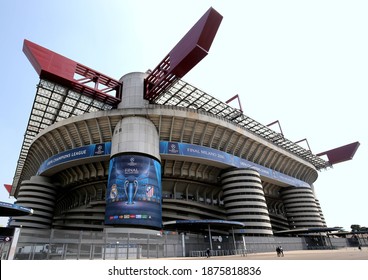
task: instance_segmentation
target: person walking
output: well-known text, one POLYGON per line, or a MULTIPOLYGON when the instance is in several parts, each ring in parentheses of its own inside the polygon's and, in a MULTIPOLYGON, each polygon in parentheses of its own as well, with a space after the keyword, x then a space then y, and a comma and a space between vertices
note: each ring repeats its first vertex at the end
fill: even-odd
POLYGON ((277 257, 280 257, 280 248, 278 245, 276 248, 277 257))
POLYGON ((279 248, 280 256, 284 257, 284 254, 283 249, 280 245, 279 248))

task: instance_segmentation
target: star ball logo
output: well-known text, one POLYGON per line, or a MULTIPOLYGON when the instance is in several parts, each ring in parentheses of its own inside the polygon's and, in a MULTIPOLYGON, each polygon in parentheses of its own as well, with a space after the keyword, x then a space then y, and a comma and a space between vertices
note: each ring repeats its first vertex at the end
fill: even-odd
POLYGON ((132 157, 131 156, 130 161, 128 164, 130 166, 136 166, 137 164, 136 162, 135 164, 135 159, 136 158, 132 157))
POLYGON ((169 143, 169 148, 168 152, 171 154, 179 154, 179 147, 178 143, 169 143))
POLYGON ((104 148, 104 144, 97 144, 95 147, 95 149, 94 154, 97 155, 101 155, 105 153, 104 148))
POLYGON ((137 167, 137 163, 135 162, 135 158, 133 157, 132 156, 127 164, 127 166, 124 170, 125 175, 138 175, 139 173, 139 171, 137 167))

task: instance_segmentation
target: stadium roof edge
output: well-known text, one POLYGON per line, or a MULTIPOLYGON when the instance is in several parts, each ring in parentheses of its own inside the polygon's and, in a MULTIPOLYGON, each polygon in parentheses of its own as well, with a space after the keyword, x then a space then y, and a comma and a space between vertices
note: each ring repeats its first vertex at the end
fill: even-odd
POLYGON ((188 108, 197 110, 201 110, 223 118, 229 121, 235 125, 239 126, 289 152, 305 160, 313 165, 318 170, 326 169, 332 166, 331 163, 315 155, 310 151, 291 141, 285 138, 283 134, 279 133, 247 116, 239 109, 234 108, 197 88, 178 78, 174 84, 165 91, 154 99, 153 103, 161 105, 168 105, 188 108))

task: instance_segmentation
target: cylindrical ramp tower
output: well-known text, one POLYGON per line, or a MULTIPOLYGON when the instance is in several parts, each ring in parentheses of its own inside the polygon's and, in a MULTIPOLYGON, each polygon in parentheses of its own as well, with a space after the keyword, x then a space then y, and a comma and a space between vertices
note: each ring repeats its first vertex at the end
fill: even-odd
POLYGON ((159 151, 159 138, 156 128, 152 122, 142 117, 133 116, 124 118, 116 125, 112 139, 112 143, 106 199, 105 224, 125 226, 137 226, 147 228, 161 229, 162 225, 162 207, 161 200, 162 196, 161 173, 161 167, 159 151))
POLYGON ((321 219, 322 222, 324 227, 328 227, 327 226, 322 210, 320 203, 318 199, 316 199, 317 208, 318 208, 321 219))
POLYGON ((245 224, 245 235, 260 236, 269 236, 273 235, 269 214, 260 177, 259 173, 256 170, 236 168, 238 169, 230 169, 224 172, 221 176, 221 180, 223 192, 224 203, 228 219, 234 221, 238 221, 245 224))
POLYGON ((127 74, 122 77, 119 81, 123 83, 122 95, 122 99, 118 106, 119 109, 130 108, 143 108, 147 106, 149 102, 143 98, 144 92, 144 80, 148 74, 139 72, 133 72, 127 74))
POLYGON ((318 206, 313 192, 311 188, 303 187, 288 187, 281 189, 281 196, 284 204, 287 217, 289 224, 291 229, 296 228, 321 227, 325 225, 321 219, 320 210, 318 206))
POLYGON ((33 176, 28 180, 22 181, 17 200, 15 204, 25 207, 33 209, 33 214, 29 216, 14 217, 10 224, 10 226, 18 227, 22 226, 23 227, 45 229, 51 228, 55 203, 56 193, 56 188, 47 177, 39 176, 33 176))

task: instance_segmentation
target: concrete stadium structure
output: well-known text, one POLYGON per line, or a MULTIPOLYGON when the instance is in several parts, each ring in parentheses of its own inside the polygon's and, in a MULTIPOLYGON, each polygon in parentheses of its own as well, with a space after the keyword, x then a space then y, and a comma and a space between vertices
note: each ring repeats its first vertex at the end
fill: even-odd
MULTIPOLYGON (((177 239, 181 246, 175 255, 188 255, 185 251, 201 250, 220 241, 212 236, 224 235, 233 240, 234 248, 238 250, 246 237, 273 238, 279 232, 298 229, 326 228, 326 223, 312 184, 317 180, 319 170, 328 168, 341 160, 341 148, 323 153, 334 159, 328 161, 287 139, 283 135, 243 114, 242 110, 232 107, 182 80, 181 77, 197 63, 198 44, 205 45, 208 51, 211 41, 204 44, 201 35, 197 36, 198 22, 183 40, 195 37, 195 47, 176 61, 180 42, 154 71, 129 73, 116 80, 26 40, 24 44, 24 51, 40 77, 10 195, 17 197, 16 205, 33 209, 33 215, 14 217, 10 220, 9 227, 22 227, 24 244, 43 236, 45 240, 55 237, 56 231, 68 233, 80 231, 113 236, 129 233, 186 233, 177 239), (205 238, 195 246, 184 248, 185 235, 200 234, 205 238)), ((204 31, 212 30, 214 36, 222 18, 211 8, 199 22, 204 31)), ((343 160, 353 156, 360 143, 354 143, 343 147, 343 160)), ((120 239, 111 237, 110 244, 120 239)))

